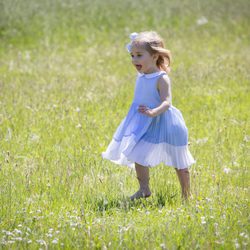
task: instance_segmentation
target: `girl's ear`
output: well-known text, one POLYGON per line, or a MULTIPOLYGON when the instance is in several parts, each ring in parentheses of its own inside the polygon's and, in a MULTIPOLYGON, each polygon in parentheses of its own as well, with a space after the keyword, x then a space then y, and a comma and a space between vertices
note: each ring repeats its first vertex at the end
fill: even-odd
POLYGON ((160 54, 157 53, 153 54, 153 60, 156 61, 158 60, 159 56, 159 55, 160 54))

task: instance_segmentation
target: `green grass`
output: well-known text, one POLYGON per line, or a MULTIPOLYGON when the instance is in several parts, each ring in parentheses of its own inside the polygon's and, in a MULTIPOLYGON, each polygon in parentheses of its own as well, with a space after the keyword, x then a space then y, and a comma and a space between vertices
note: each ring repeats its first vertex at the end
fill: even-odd
POLYGON ((249 35, 249 0, 198 1, 192 0, 162 1, 81 0, 43 1, 33 0, 13 1, 1 0, 0 5, 0 200, 0 249, 216 249, 249 249, 249 105, 249 70, 250 58, 249 35), (115 130, 127 112, 133 97, 135 73, 125 48, 130 32, 156 29, 161 34, 173 55, 172 71, 170 76, 172 80, 173 104, 182 111, 189 130, 190 149, 197 161, 191 170, 193 200, 186 204, 182 204, 179 184, 174 169, 161 165, 151 170, 152 197, 143 201, 130 202, 128 198, 137 188, 135 172, 124 167, 117 166, 101 158, 101 152, 105 150, 115 130), (207 24, 197 26, 197 20, 204 16, 209 20, 207 24))

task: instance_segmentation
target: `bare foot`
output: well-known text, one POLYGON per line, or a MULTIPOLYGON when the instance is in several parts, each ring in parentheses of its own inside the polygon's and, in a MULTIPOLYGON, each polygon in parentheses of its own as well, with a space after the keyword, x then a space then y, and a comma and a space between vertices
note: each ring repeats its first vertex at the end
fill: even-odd
POLYGON ((131 196, 130 197, 131 201, 136 200, 134 199, 146 198, 151 196, 151 192, 149 191, 145 192, 141 190, 138 190, 136 193, 131 196))

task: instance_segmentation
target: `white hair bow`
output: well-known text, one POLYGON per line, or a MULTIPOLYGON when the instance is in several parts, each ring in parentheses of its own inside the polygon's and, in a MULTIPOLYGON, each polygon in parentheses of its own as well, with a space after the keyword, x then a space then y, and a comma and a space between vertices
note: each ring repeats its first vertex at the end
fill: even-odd
POLYGON ((126 45, 127 50, 130 54, 131 51, 132 43, 136 38, 138 35, 138 33, 134 32, 132 33, 131 33, 129 37, 131 41, 131 42, 126 45))

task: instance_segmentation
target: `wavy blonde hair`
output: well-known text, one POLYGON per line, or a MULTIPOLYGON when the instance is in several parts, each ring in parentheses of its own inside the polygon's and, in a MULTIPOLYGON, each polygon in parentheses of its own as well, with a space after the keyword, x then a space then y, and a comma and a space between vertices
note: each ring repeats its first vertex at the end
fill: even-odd
POLYGON ((169 50, 165 49, 165 46, 163 40, 159 34, 157 32, 153 31, 146 31, 144 32, 138 33, 137 37, 133 40, 131 45, 133 46, 137 46, 142 47, 146 50, 152 55, 157 54, 158 56, 158 60, 157 58, 156 64, 158 68, 168 73, 170 72, 170 70, 171 54, 169 50))

